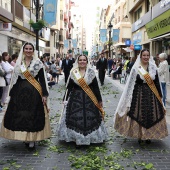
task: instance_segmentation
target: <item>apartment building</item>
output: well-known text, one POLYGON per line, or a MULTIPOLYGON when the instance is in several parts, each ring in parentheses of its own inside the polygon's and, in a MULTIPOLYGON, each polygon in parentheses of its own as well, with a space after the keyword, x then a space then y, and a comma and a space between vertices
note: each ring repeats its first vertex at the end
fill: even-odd
POLYGON ((131 38, 133 47, 132 47, 134 50, 132 56, 137 56, 142 48, 146 48, 150 49, 152 55, 155 56, 159 53, 164 52, 165 52, 170 55, 170 26, 169 22, 170 18, 169 19, 170 13, 170 5, 169 1, 163 0, 127 0, 128 4, 129 4, 128 8, 130 20, 132 24, 132 36, 131 38))
MULTIPOLYGON (((36 42, 36 35, 34 31, 30 26, 29 21, 32 20, 36 23, 36 7, 33 0, 0 0, 0 41, 1 39, 0 48, 0 53, 5 52, 3 51, 8 51, 10 55, 14 54, 15 53, 19 53, 20 49, 25 42, 32 42, 35 46, 36 42), (7 27, 11 27, 11 30, 5 29, 3 29, 7 27)), ((58 50, 59 34, 60 26, 60 22, 56 23, 56 21, 60 21, 60 11, 59 0, 57 5, 57 2, 56 5, 54 9, 56 9, 56 19, 52 24, 45 28, 43 28, 39 32, 39 37, 38 41, 39 47, 39 55, 40 57, 45 54, 45 55, 50 56, 56 57, 59 52, 58 50)), ((44 11, 48 5, 47 3, 45 4, 46 1, 38 1, 40 2, 39 7, 41 7, 38 12, 39 16, 38 19, 43 19, 45 13, 44 11)))
POLYGON ((127 0, 117 0, 112 4, 112 8, 111 8, 114 13, 113 22, 112 21, 113 25, 113 47, 112 46, 113 54, 117 57, 119 57, 130 56, 130 52, 123 50, 130 45, 127 43, 131 38, 131 25, 130 20, 127 14, 128 12, 128 5, 129 5, 127 0), (114 40, 118 39, 116 40, 118 41, 114 41, 114 40), (119 37, 116 38, 116 36, 117 36, 119 37))
MULTIPOLYGON (((10 55, 11 54, 15 53, 19 53, 20 49, 24 43, 28 41, 33 43, 34 45, 36 41, 35 37, 35 34, 31 28, 29 24, 30 19, 34 20, 35 22, 35 16, 32 11, 31 9, 33 8, 33 4, 32 4, 27 1, 21 0, 12 1, 14 0, 0 0, 0 25, 1 23, 0 38, 1 41, 0 46, 0 52, 8 51, 10 55), (5 24, 8 27, 12 26, 10 32, 9 30, 3 29, 5 24)), ((44 49, 46 45, 46 41, 45 39, 41 37, 39 41, 40 51, 40 55, 42 55, 44 51, 44 49)))

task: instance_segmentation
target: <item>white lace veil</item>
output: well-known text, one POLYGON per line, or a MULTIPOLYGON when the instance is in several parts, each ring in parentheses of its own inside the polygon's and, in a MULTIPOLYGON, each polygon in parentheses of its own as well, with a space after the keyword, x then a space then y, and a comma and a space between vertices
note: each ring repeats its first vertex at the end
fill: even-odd
MULTIPOLYGON (((87 65, 86 69, 86 73, 88 73, 89 68, 90 70, 90 65, 89 58, 86 56, 82 54, 80 54, 76 59, 70 72, 70 74, 66 84, 66 88, 68 85, 70 77, 73 78, 72 75, 72 71, 77 68, 78 68, 78 60, 80 56, 85 56, 86 57, 88 62, 87 65)), ((88 74, 85 74, 85 78, 86 76, 88 74)))
MULTIPOLYGON (((116 114, 120 114, 118 115, 121 116, 121 117, 127 113, 130 109, 132 98, 134 88, 136 80, 136 79, 138 72, 138 68, 141 64, 141 55, 143 51, 148 51, 149 53, 149 50, 145 49, 143 49, 138 56, 132 68, 129 76, 124 89, 118 104, 114 117, 114 122, 115 120, 116 114)), ((149 73, 153 80, 155 79, 155 77, 157 69, 155 62, 152 56, 150 56, 149 63, 149 73)), ((143 79, 144 81, 144 79, 140 74, 141 79, 143 79)))
POLYGON ((36 49, 35 51, 35 46, 31 43, 26 42, 21 48, 18 58, 16 62, 16 65, 14 66, 21 66, 23 59, 24 61, 24 57, 23 48, 24 48, 26 44, 31 45, 34 47, 33 59, 37 60, 38 58, 38 53, 36 49))

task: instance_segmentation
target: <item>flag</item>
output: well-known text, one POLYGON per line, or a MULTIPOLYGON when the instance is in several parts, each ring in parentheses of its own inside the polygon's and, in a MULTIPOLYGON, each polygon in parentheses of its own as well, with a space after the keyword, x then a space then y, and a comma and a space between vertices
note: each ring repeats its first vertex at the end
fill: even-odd
POLYGON ((119 36, 120 30, 118 29, 113 29, 112 39, 113 43, 118 43, 119 41, 119 36))
POLYGON ((56 22, 57 17, 56 19, 57 14, 57 10, 58 0, 44 0, 44 19, 48 25, 50 27, 57 24, 56 23, 57 21, 56 22))
POLYGON ((73 48, 77 48, 77 40, 76 39, 72 39, 72 42, 73 48))
POLYGON ((68 48, 69 42, 68 40, 64 40, 64 48, 68 48))
POLYGON ((107 29, 100 29, 100 40, 103 44, 104 43, 107 41, 107 29))

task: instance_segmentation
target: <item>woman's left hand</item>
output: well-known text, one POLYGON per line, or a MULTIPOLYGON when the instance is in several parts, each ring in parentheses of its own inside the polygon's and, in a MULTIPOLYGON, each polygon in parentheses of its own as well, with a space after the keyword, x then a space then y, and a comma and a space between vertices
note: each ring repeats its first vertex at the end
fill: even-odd
POLYGON ((45 106, 47 103, 47 97, 42 97, 42 101, 45 106))

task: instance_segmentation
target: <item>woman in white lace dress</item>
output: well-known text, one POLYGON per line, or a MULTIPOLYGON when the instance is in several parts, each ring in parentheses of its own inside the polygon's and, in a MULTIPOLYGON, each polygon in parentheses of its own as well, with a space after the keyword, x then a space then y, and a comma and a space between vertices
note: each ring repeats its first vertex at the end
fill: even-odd
POLYGON ((58 135, 59 133, 59 140, 63 140, 67 142, 71 142, 72 141, 76 143, 76 148, 80 145, 90 145, 90 143, 102 143, 107 137, 107 133, 102 116, 98 109, 92 100, 82 88, 77 79, 78 78, 74 75, 74 71, 76 68, 80 78, 83 78, 92 91, 96 98, 98 103, 97 104, 102 107, 102 99, 99 88, 96 76, 94 70, 89 67, 87 57, 83 55, 80 55, 74 65, 70 73, 70 78, 68 79, 67 88, 64 98, 64 102, 65 106, 62 114, 60 119, 59 128, 58 135))
POLYGON ((130 73, 130 75, 116 110, 115 117, 114 121, 115 121, 114 127, 120 134, 134 138, 137 138, 139 143, 143 142, 150 143, 152 139, 161 139, 168 136, 168 132, 166 123, 165 114, 165 109, 164 105, 162 101, 162 95, 157 68, 153 59, 150 55, 149 50, 143 49, 137 59, 130 73))

